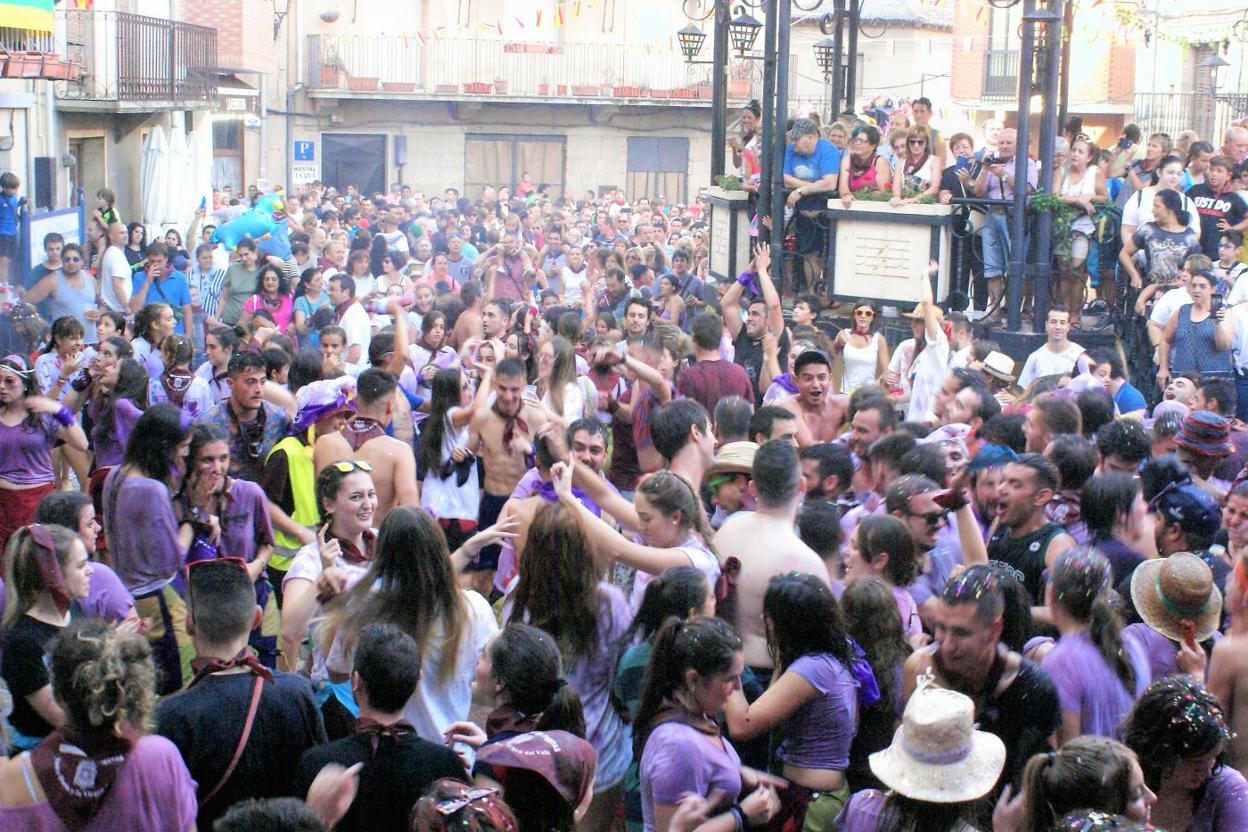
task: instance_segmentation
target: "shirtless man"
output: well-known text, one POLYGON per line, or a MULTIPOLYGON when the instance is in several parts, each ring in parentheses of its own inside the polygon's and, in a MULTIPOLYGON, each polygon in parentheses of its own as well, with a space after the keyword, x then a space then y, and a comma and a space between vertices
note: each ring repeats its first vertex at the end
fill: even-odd
POLYGON ((314 463, 317 474, 325 467, 335 462, 352 459, 370 464, 377 495, 375 521, 378 526, 389 511, 400 505, 420 506, 419 487, 416 481, 415 461, 411 446, 386 434, 385 426, 391 423, 395 411, 394 396, 397 384, 393 375, 383 369, 371 368, 362 372, 357 381, 356 415, 340 431, 318 438, 314 451, 314 463))
POLYGON ((829 395, 831 384, 831 368, 827 356, 819 350, 809 350, 797 357, 794 366, 795 381, 798 387, 798 393, 775 401, 775 405, 794 412, 798 417, 798 445, 802 447, 834 440, 839 432, 848 410, 848 395, 829 395))
MULTIPOLYGON (((484 489, 481 495, 478 527, 483 529, 494 525, 510 495, 529 466, 529 457, 534 451, 533 439, 550 418, 547 412, 539 403, 524 399, 525 373, 523 365, 517 359, 506 359, 497 363, 493 381, 496 398, 492 407, 478 411, 469 424, 468 448, 482 458, 485 471, 484 489)), ((501 548, 493 544, 482 549, 468 566, 468 571, 474 573, 471 585, 488 598, 501 548)), ((487 304, 487 312, 494 307, 487 304)))
POLYGON ((468 283, 461 286, 460 293, 460 300, 463 308, 456 320, 450 339, 450 344, 458 349, 464 345, 467 341, 482 332, 483 322, 483 298, 475 284, 468 283))
POLYGON ((1225 638, 1214 644, 1208 675, 1208 688, 1222 705, 1233 734, 1230 742, 1233 762, 1241 772, 1248 771, 1248 576, 1245 572, 1245 564, 1242 558, 1236 560, 1236 567, 1226 580, 1225 607, 1230 616, 1231 624, 1225 638))
POLYGON ((505 339, 507 325, 510 319, 510 313, 507 301, 500 299, 493 299, 484 305, 480 316, 481 332, 486 340, 496 339, 501 340, 505 339))

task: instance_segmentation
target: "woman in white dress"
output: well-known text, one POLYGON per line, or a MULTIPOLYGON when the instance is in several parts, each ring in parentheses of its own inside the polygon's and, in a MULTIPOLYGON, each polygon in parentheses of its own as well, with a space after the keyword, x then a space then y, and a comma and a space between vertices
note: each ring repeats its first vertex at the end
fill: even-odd
POLYGON ((849 394, 883 376, 888 368, 890 358, 888 344, 882 333, 876 331, 874 326, 879 314, 873 303, 861 299, 853 308, 853 327, 842 329, 832 343, 833 352, 842 356, 841 394, 849 394))
POLYGON ((480 491, 474 456, 469 449, 469 424, 479 409, 485 407, 491 390, 491 367, 480 365, 481 381, 474 396, 472 379, 456 367, 439 370, 433 380, 429 418, 424 421, 420 436, 417 475, 422 484, 420 505, 440 523, 452 549, 457 548, 474 532, 479 514, 480 491))
MULTIPOLYGON (((542 405, 569 424, 582 418, 587 414, 587 403, 596 401, 596 390, 588 378, 578 377, 574 350, 570 342, 563 337, 555 336, 540 345, 537 355, 538 376, 536 393, 542 405)), ((592 406, 588 412, 592 414, 592 406)))

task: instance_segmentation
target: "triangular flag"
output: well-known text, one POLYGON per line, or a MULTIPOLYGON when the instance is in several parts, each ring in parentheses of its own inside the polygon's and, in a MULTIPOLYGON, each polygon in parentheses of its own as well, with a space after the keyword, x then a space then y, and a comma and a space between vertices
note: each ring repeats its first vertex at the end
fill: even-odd
POLYGON ((538 9, 536 12, 535 26, 540 27, 542 18, 542 10, 538 9))
POLYGON ((517 25, 520 29, 524 29, 525 26, 519 15, 514 18, 517 25))
POLYGON ((422 45, 427 45, 426 37, 423 32, 417 32, 416 35, 420 41, 422 45))

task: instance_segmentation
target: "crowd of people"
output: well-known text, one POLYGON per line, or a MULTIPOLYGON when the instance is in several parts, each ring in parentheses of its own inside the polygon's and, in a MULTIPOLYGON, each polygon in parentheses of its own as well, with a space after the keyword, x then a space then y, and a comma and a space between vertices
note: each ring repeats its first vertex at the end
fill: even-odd
MULTIPOLYGON (((799 294, 786 309, 776 288, 779 257, 760 242, 745 274, 718 282, 708 277, 706 207, 592 194, 552 201, 536 186, 430 197, 405 187, 367 196, 314 185, 284 198, 290 257, 247 238, 227 252, 212 233, 260 195, 227 196, 157 242, 122 224, 104 192, 85 248, 48 235, 46 260, 23 282, 24 301, 49 321, 43 343, 20 345, 0 361, 0 542, 5 554, 0 675, 12 699, 0 772, 0 827, 19 829, 315 829, 646 830, 948 830, 1159 829, 1199 832, 1248 828, 1248 473, 1248 428, 1234 418, 1248 397, 1201 345, 1240 338, 1197 260, 1175 263, 1191 297, 1154 325, 1165 398, 1152 410, 1118 349, 1087 352, 1070 338, 1074 308, 1050 306, 1044 345, 1019 362, 932 296, 932 268, 917 274, 910 338, 891 346, 874 303, 852 303, 847 328, 829 327, 820 298, 799 294)), ((1161 187, 1146 230, 1184 219, 1179 194, 1161 187)), ((793 209, 831 182, 821 164, 795 173, 793 209)), ((969 188, 989 174, 906 156, 906 177, 949 169, 969 188)), ((1071 190, 1103 186, 1074 143, 1071 190)), ((881 185, 892 169, 846 158, 852 175, 881 185)), ((796 124, 794 155, 820 155, 807 136, 796 124)))

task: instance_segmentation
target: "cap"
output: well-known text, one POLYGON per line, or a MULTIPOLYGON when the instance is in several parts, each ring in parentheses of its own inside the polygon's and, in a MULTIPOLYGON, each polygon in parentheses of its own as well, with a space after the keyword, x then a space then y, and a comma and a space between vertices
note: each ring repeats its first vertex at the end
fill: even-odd
POLYGON ((793 123, 788 133, 788 138, 794 141, 803 136, 811 134, 818 135, 818 127, 814 120, 809 118, 798 118, 793 123))

